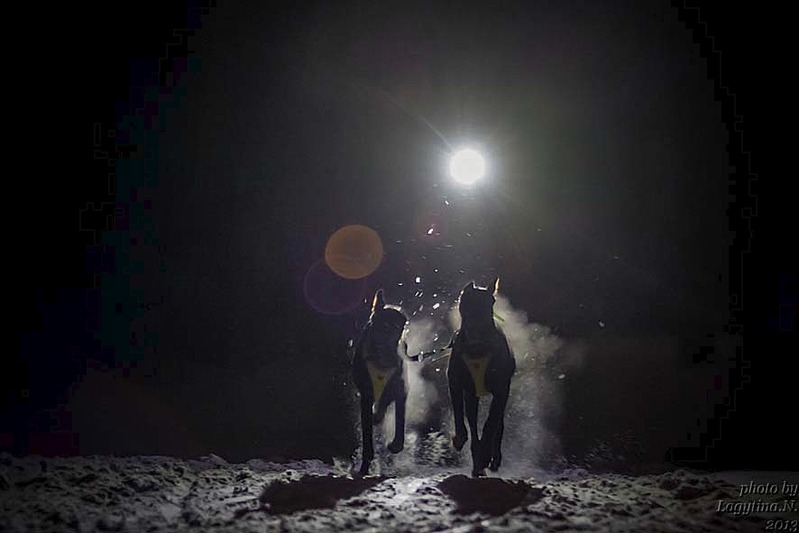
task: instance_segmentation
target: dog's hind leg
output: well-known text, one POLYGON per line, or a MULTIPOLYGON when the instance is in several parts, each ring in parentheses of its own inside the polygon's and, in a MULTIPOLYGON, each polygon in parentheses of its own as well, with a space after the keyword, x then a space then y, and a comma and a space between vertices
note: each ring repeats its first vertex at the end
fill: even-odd
POLYGON ((362 393, 360 398, 361 408, 362 444, 362 460, 359 472, 361 476, 367 476, 371 462, 374 458, 372 407, 373 400, 371 396, 362 393))

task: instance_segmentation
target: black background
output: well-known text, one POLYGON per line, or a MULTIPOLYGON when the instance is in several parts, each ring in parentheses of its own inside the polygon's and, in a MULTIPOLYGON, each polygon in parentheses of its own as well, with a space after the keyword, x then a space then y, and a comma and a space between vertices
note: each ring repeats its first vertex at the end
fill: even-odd
MULTIPOLYGON (((11 356, 4 359, 4 405, 23 402, 27 407, 2 418, 12 433, 23 435, 40 410, 50 405, 76 378, 85 364, 118 367, 120 362, 99 352, 90 357, 96 364, 44 355, 33 363, 17 355, 24 339, 16 332, 41 332, 51 339, 67 339, 84 321, 69 322, 69 313, 58 315, 58 325, 45 324, 40 305, 64 300, 94 282, 84 267, 91 235, 80 231, 79 213, 88 202, 107 202, 107 171, 94 155, 92 146, 95 124, 115 124, 114 106, 129 96, 131 61, 137 58, 159 58, 174 29, 186 27, 186 5, 168 8, 138 3, 134 6, 48 10, 38 13, 19 13, 15 18, 25 30, 7 50, 10 56, 7 109, 13 121, 6 142, 6 190, 8 239, 8 318, 11 322, 11 356), (38 386, 52 394, 30 394, 38 386)), ((722 9, 702 6, 699 12, 720 53, 722 81, 734 94, 745 150, 751 154, 751 172, 756 175, 757 212, 752 222, 751 252, 743 255, 743 313, 737 317, 744 329, 744 355, 751 367, 728 417, 719 416, 718 440, 705 444, 701 452, 677 450, 675 457, 713 468, 796 468, 790 428, 795 426, 795 337, 796 278, 780 291, 779 277, 797 274, 796 264, 788 252, 795 247, 793 210, 796 200, 789 194, 793 166, 790 161, 793 99, 785 70, 789 66, 788 37, 776 15, 763 9, 727 6, 722 9), (781 299, 794 305, 782 307, 782 313, 794 313, 780 326, 774 323, 781 311, 781 299)), ((289 319, 318 326, 319 339, 332 343, 345 341, 340 321, 326 321, 304 310, 287 311, 294 293, 276 291, 273 298, 289 319)), ((282 444, 267 451, 274 455, 314 455, 318 449, 287 433, 282 444)), ((268 16, 278 43, 294 9, 278 7, 268 16)), ((30 452, 29 444, 18 441, 9 448, 16 453, 30 452)), ((51 453, 68 453, 76 447, 55 447, 51 453)), ((80 339, 59 344, 66 347, 84 341, 80 339)), ((50 422, 33 422, 39 430, 50 422)), ((732 249, 731 259, 741 251, 732 249)), ((688 19, 695 15, 682 11, 688 19)))

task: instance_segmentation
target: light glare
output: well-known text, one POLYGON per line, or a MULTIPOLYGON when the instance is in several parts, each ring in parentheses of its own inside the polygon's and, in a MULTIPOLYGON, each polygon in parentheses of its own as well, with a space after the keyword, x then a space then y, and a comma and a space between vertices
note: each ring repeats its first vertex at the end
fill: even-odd
POLYGON ((485 172, 485 163, 483 158, 480 153, 472 149, 466 148, 458 151, 451 157, 449 168, 451 177, 460 183, 465 185, 469 185, 482 178, 485 172))

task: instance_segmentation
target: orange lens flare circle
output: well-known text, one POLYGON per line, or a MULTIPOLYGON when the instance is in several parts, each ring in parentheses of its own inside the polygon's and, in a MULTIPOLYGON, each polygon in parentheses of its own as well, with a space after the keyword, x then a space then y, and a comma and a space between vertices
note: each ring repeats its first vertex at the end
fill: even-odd
POLYGON ((341 228, 331 235, 327 243, 324 256, 325 262, 330 269, 339 276, 346 279, 358 279, 366 277, 375 271, 381 264, 384 253, 383 244, 378 234, 370 228, 362 225, 349 225, 341 228))

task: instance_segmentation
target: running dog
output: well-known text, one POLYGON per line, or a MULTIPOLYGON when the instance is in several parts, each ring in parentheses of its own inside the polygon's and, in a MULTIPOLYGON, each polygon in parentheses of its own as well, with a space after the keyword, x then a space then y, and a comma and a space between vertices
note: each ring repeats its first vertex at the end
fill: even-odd
POLYGON ((373 299, 370 319, 355 346, 353 361, 353 380, 360 393, 360 401, 362 436, 362 461, 359 473, 362 477, 368 473, 370 465, 374 458, 373 435, 373 425, 381 424, 387 408, 391 403, 395 402, 395 429, 393 441, 388 445, 389 452, 398 453, 404 448, 405 408, 407 393, 406 375, 403 360, 407 355, 407 345, 404 340, 403 333, 408 319, 397 307, 385 305, 382 289, 377 291, 373 299))
POLYGON ((516 369, 515 360, 504 333, 495 326, 493 309, 500 280, 496 277, 493 281, 493 295, 488 288, 477 288, 472 281, 464 287, 460 294, 458 307, 461 318, 461 327, 453 336, 447 374, 454 418, 455 432, 452 441, 455 450, 461 450, 468 439, 464 418, 464 406, 471 437, 472 477, 484 476, 486 466, 492 471, 498 471, 502 460, 501 443, 504 427, 504 417, 509 395, 511 379, 516 369), (482 436, 478 435, 477 420, 479 397, 492 395, 490 410, 482 431, 482 436))

